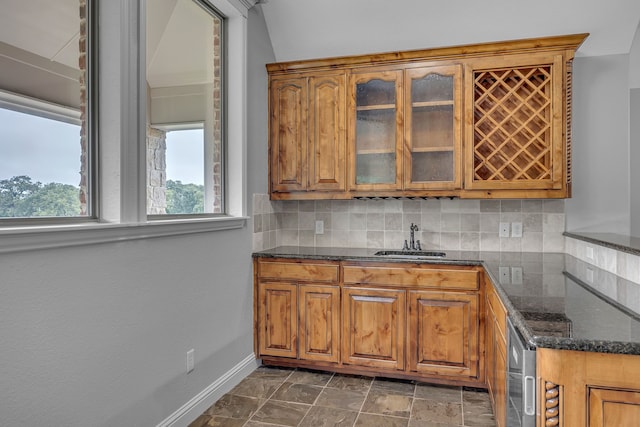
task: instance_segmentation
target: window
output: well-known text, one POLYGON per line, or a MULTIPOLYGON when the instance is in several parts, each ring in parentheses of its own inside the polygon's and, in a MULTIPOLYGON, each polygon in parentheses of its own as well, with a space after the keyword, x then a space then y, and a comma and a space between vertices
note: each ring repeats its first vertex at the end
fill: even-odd
MULTIPOLYGON (((46 132, 70 133, 56 149, 56 138, 34 138, 60 156, 71 146, 75 152, 65 155, 69 164, 50 156, 47 164, 39 166, 36 160, 44 148, 29 150, 0 135, 8 149, 0 152, 0 180, 29 175, 30 181, 16 179, 16 183, 40 183, 43 188, 51 181, 64 188, 73 200, 73 209, 23 209, 19 216, 0 217, 0 252, 123 240, 240 228, 246 226, 246 53, 248 8, 254 3, 250 0, 134 0, 128 1, 60 0, 53 2, 42 0, 6 0, 0 15, 0 115, 20 114, 49 128, 46 132), (173 137, 191 131, 200 131, 201 156, 187 156, 189 168, 202 173, 204 190, 201 212, 167 210, 167 181, 187 181, 170 171, 180 163, 171 152, 173 144, 183 153, 189 144, 174 143, 173 137), (161 191, 164 211, 148 212, 150 165, 154 161, 165 186, 161 191), (150 135, 164 133, 163 144, 169 144, 169 152, 154 159, 148 155, 150 135), (207 75, 195 68, 185 68, 187 60, 202 59, 207 63, 207 75), (26 157, 35 167, 14 170, 2 165, 10 155, 12 168, 26 157), (147 10, 156 15, 158 25, 145 26, 147 10), (193 19, 188 27, 180 17, 193 19), (148 49, 139 44, 149 41, 148 49), (44 174, 46 168, 56 174, 44 174), (177 39, 168 36, 177 32, 177 39)), ((1 131, 8 132, 17 121, 4 119, 1 131)), ((35 130, 35 125, 21 124, 21 132, 35 130)), ((49 203, 50 196, 34 198, 49 203)))
POLYGON ((91 167, 92 139, 89 134, 90 102, 88 86, 90 70, 87 15, 86 0, 70 0, 51 2, 41 0, 28 2, 11 1, 9 5, 3 5, 3 12, 0 16, 0 222, 38 218, 58 219, 63 218, 88 218, 94 215, 91 167))
POLYGON ((179 0, 170 3, 160 0, 147 0, 146 50, 147 114, 149 118, 147 133, 147 213, 152 218, 167 215, 206 215, 224 213, 224 122, 223 95, 224 91, 223 18, 207 1, 179 0))

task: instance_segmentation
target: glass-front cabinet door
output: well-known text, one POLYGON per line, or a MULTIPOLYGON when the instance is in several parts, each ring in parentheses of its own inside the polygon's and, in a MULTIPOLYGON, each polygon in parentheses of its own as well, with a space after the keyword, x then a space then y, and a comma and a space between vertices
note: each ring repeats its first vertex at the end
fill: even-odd
POLYGON ((405 101, 404 128, 406 145, 404 155, 404 188, 409 190, 436 189, 461 189, 461 77, 462 73, 460 65, 407 69, 405 73, 405 101))
POLYGON ((402 71, 382 71, 369 73, 355 73, 351 75, 350 86, 350 122, 349 129, 351 173, 351 188, 358 190, 393 190, 401 188, 401 165, 403 128, 401 116, 402 98, 402 71))

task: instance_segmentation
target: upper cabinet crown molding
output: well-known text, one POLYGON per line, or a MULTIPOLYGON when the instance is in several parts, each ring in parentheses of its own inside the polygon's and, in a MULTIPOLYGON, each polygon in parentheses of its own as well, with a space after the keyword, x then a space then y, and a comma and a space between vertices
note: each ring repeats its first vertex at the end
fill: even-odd
POLYGON ((347 199, 359 197, 556 198, 571 197, 571 134, 572 62, 575 52, 589 34, 570 35, 450 47, 268 64, 270 120, 269 158, 270 194, 272 199, 347 199))
POLYGON ((589 35, 588 33, 525 39, 488 43, 484 43, 425 49, 339 57, 271 63, 266 65, 268 73, 319 69, 324 68, 343 68, 387 64, 397 62, 404 63, 413 61, 436 60, 450 60, 458 58, 471 58, 477 56, 486 56, 506 54, 513 52, 525 53, 530 52, 541 52, 553 50, 564 50, 575 52, 589 35))

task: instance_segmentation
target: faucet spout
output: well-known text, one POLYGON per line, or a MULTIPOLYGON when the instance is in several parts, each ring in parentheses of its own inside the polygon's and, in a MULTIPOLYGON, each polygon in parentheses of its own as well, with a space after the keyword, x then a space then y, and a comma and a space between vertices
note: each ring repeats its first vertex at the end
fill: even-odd
POLYGON ((411 223, 410 230, 410 234, 409 245, 407 245, 406 239, 405 242, 405 246, 402 250, 421 250, 419 241, 418 239, 418 243, 416 246, 415 236, 415 232, 419 230, 418 226, 413 223, 411 223))

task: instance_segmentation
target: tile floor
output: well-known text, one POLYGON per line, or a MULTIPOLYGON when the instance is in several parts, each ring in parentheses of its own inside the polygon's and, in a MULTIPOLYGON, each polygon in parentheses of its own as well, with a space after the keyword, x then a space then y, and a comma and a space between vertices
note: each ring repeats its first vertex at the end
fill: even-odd
POLYGON ((345 375, 298 369, 273 368, 261 366, 200 416, 188 427, 223 426, 227 427, 294 426, 317 427, 341 426, 408 427, 494 427, 495 423, 488 395, 485 390, 428 384, 419 382, 345 375))

